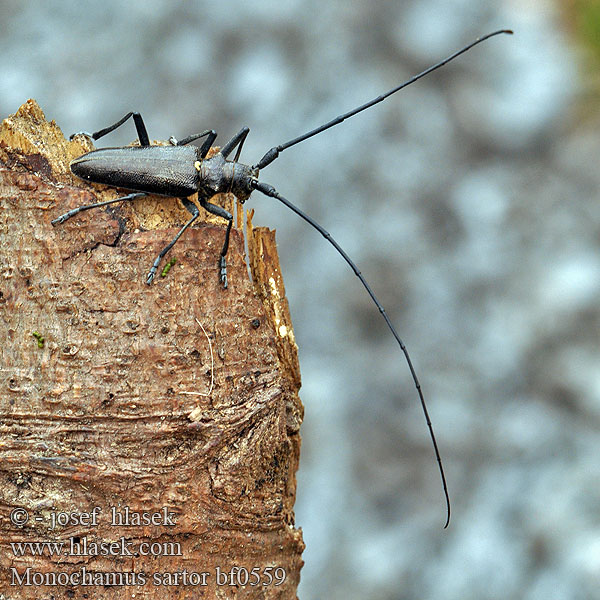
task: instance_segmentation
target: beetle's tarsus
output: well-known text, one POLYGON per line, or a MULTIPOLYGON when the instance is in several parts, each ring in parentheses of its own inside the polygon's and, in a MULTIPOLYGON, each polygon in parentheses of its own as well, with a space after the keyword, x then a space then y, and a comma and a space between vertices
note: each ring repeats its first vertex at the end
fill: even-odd
POLYGON ((219 264, 220 274, 220 281, 223 285, 224 288, 227 289, 228 285, 227 277, 226 260, 225 256, 220 256, 219 264))
POLYGON ((153 265, 148 274, 146 280, 146 285, 150 285, 154 279, 155 275, 157 271, 157 264, 153 265))
POLYGON ((94 139, 93 134, 85 131, 81 131, 74 133, 69 136, 69 140, 72 141, 76 136, 81 135, 85 136, 90 139, 94 139))
POLYGON ((51 221, 51 223, 53 226, 64 223, 67 220, 79 212, 81 212, 77 209, 73 209, 51 221))

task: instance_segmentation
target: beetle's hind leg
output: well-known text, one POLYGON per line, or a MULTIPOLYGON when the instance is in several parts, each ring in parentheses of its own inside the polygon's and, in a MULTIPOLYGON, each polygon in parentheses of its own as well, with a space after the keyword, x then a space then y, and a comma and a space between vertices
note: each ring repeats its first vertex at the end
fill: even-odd
POLYGON ((51 221, 52 226, 63 223, 80 212, 95 208, 97 208, 123 201, 127 201, 146 196, 147 194, 143 192, 136 192, 123 197, 97 203, 81 206, 71 210, 51 221))
POLYGON ((134 122, 138 136, 139 141, 141 146, 149 146, 150 144, 149 137, 143 120, 140 114, 132 111, 128 113, 118 121, 112 125, 96 132, 90 133, 82 131, 71 135, 70 137, 71 141, 76 135, 81 134, 96 140, 110 133, 125 123, 129 118, 133 117, 134 122))
POLYGON ((173 239, 160 253, 155 260, 149 272, 146 280, 146 284, 150 285, 154 278, 161 260, 177 241, 188 227, 197 219, 200 213, 195 204, 186 198, 181 198, 181 200, 186 209, 194 216, 184 225, 173 239))
POLYGON ((223 208, 217 205, 211 203, 199 196, 199 201, 202 207, 210 213, 228 220, 223 248, 222 248, 219 260, 219 276, 224 288, 228 287, 226 263, 226 255, 228 250, 230 234, 233 221, 233 215, 223 208))

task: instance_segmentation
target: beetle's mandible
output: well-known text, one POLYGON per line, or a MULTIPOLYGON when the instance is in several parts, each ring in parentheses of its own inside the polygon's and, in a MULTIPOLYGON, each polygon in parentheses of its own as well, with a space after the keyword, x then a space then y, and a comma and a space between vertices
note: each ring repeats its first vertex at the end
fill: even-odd
POLYGON ((140 145, 93 150, 70 163, 72 172, 82 179, 132 191, 128 195, 111 200, 78 207, 54 219, 52 225, 60 224, 82 211, 153 194, 179 198, 192 216, 156 258, 146 278, 146 283, 151 285, 162 259, 183 233, 199 216, 199 208, 188 198, 196 193, 199 204, 208 212, 223 218, 227 221, 224 243, 219 258, 218 267, 220 282, 227 288, 226 258, 233 219, 231 213, 209 201, 217 194, 232 192, 243 204, 255 189, 283 203, 321 233, 337 250, 352 269, 372 299, 404 354, 419 396, 438 464, 446 505, 447 515, 444 527, 448 526, 450 519, 450 502, 442 461, 419 381, 407 350, 378 299, 353 261, 323 227, 277 192, 274 187, 258 179, 259 171, 275 160, 282 151, 320 133, 369 108, 442 66, 488 38, 501 34, 511 34, 512 30, 498 30, 477 39, 460 50, 396 87, 366 103, 296 138, 270 149, 255 165, 249 166, 239 162, 241 151, 250 129, 243 128, 215 154, 206 158, 218 134, 213 130, 207 130, 178 141, 171 137, 171 146, 152 146, 140 113, 130 112, 112 125, 87 136, 97 140, 118 128, 129 118, 133 118, 140 145), (201 146, 187 146, 190 142, 205 138, 201 146), (229 160, 229 155, 236 150, 233 160, 229 160))

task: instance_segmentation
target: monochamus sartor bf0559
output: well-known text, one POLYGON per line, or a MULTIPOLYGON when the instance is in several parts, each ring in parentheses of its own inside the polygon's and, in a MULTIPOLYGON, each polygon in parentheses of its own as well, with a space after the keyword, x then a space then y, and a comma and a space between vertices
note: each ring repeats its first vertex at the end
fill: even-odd
POLYGON ((316 135, 369 108, 449 62, 483 41, 500 34, 512 34, 511 30, 498 30, 477 39, 460 50, 396 87, 366 103, 353 109, 302 135, 270 149, 256 164, 249 166, 238 162, 249 129, 245 127, 211 157, 206 158, 217 136, 215 130, 207 130, 178 141, 171 137, 171 146, 151 146, 146 128, 140 114, 131 111, 113 125, 86 136, 97 140, 115 130, 132 117, 138 134, 139 146, 132 146, 94 150, 73 161, 70 166, 73 173, 82 179, 132 191, 128 195, 111 200, 78 207, 53 220, 52 225, 62 223, 80 212, 153 194, 179 198, 192 216, 156 258, 146 278, 146 283, 151 284, 162 259, 184 232, 199 216, 199 208, 188 198, 196 193, 199 204, 207 211, 227 220, 227 227, 218 265, 220 281, 227 288, 226 258, 233 218, 229 212, 209 200, 214 196, 223 193, 233 193, 243 204, 255 190, 280 201, 316 229, 338 251, 354 272, 377 307, 404 355, 417 390, 435 453, 441 477, 447 512, 445 528, 450 522, 450 500, 442 461, 420 383, 407 349, 371 288, 353 261, 325 229, 284 197, 272 186, 258 179, 259 172, 275 160, 282 151, 316 135), (186 145, 201 138, 206 138, 200 147, 186 145), (229 161, 228 156, 237 148, 234 159, 229 161))

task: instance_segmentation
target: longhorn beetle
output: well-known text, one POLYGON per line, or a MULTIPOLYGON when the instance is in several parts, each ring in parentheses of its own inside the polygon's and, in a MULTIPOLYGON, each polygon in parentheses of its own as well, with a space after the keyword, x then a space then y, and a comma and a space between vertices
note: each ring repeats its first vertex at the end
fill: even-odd
POLYGON ((197 193, 198 202, 207 211, 228 221, 224 241, 219 260, 219 277, 223 287, 227 288, 226 258, 233 218, 228 211, 209 201, 216 194, 232 192, 243 204, 255 190, 280 201, 316 229, 338 251, 354 272, 377 307, 403 353, 417 390, 437 460, 446 504, 447 514, 444 529, 448 526, 450 519, 450 500, 440 454, 420 383, 406 347, 396 331, 380 302, 355 264, 329 233, 323 227, 281 195, 274 187, 258 179, 259 172, 275 160, 282 151, 316 135, 369 108, 449 62, 490 37, 500 34, 512 34, 512 30, 498 30, 477 39, 460 50, 396 87, 366 103, 298 137, 270 149, 256 164, 249 166, 238 162, 244 142, 249 132, 247 127, 243 128, 212 157, 207 156, 217 136, 215 130, 207 130, 178 141, 171 137, 171 146, 151 146, 145 125, 139 113, 130 112, 114 124, 92 134, 81 132, 96 141, 119 127, 132 117, 138 134, 139 146, 132 146, 94 150, 74 160, 70 166, 72 173, 83 179, 133 191, 128 195, 110 200, 78 207, 54 219, 52 225, 62 223, 80 212, 118 202, 131 200, 153 194, 179 198, 192 216, 157 256, 146 278, 146 283, 151 284, 162 259, 184 232, 199 216, 199 210, 189 197, 197 193), (191 141, 206 138, 200 147, 186 147, 191 141), (228 160, 229 154, 237 148, 233 161, 228 160))

